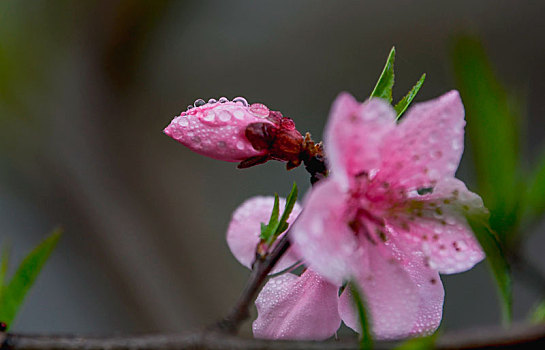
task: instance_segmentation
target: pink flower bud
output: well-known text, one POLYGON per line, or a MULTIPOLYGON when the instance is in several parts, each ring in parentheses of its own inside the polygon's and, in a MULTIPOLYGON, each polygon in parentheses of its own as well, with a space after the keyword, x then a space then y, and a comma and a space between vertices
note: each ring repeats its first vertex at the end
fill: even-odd
POLYGON ((231 101, 223 97, 218 100, 210 99, 207 104, 204 100, 199 99, 179 116, 175 117, 169 125, 164 130, 165 134, 198 153, 215 159, 233 162, 238 162, 254 157, 263 156, 269 153, 267 149, 256 150, 245 135, 246 129, 250 124, 257 123, 269 124, 272 128, 276 125, 268 119, 270 112, 265 105, 258 103, 249 105, 244 98, 238 97, 231 101))
POLYGON ((301 155, 304 140, 291 119, 282 116, 281 112, 271 111, 261 103, 248 104, 244 98, 238 97, 231 101, 223 97, 218 101, 211 99, 206 103, 203 99, 198 100, 184 112, 173 120, 163 132, 197 153, 216 159, 234 162, 240 162, 239 167, 243 168, 263 163, 270 159, 278 160, 287 162, 288 168, 297 167, 301 162, 301 155))

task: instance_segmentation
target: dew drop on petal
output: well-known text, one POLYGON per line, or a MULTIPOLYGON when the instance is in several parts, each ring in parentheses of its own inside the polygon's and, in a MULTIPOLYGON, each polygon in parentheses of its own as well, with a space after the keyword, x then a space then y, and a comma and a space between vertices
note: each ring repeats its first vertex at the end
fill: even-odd
POLYGON ((187 108, 187 110, 189 110, 195 107, 192 105, 188 105, 187 108))
POLYGON ((215 120, 215 116, 216 116, 214 111, 210 110, 204 114, 203 119, 208 122, 213 122, 215 120))
POLYGON ((182 127, 187 127, 189 123, 188 119, 184 117, 185 118, 180 118, 178 122, 182 127))
POLYGON ((212 104, 217 103, 217 100, 212 98, 208 100, 208 104, 212 104))
POLYGON ((233 99, 233 102, 237 103, 240 102, 243 106, 247 107, 248 105, 248 104, 247 100, 243 97, 237 97, 233 99))
POLYGON ((268 116, 270 111, 269 110, 266 106, 260 103, 255 103, 251 105, 249 109, 252 114, 257 117, 264 118, 265 118, 268 116))
POLYGON ((242 141, 238 141, 236 144, 237 149, 242 150, 243 150, 245 146, 243 142, 242 141))
POLYGON ((207 103, 202 99, 197 99, 196 101, 195 99, 194 105, 195 107, 199 107, 204 105, 205 104, 207 103))
POLYGON ((243 110, 238 109, 233 112, 234 117, 239 120, 243 120, 245 115, 245 114, 243 110))
POLYGON ((225 103, 230 101, 226 98, 226 97, 222 97, 217 101, 220 103, 225 103))
POLYGON ((225 110, 223 110, 219 112, 218 115, 219 120, 225 122, 229 121, 231 118, 231 113, 225 110))

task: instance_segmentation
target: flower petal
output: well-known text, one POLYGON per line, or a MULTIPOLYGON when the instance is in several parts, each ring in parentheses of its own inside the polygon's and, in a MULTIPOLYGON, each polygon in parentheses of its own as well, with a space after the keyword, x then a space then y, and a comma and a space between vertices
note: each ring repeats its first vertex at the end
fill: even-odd
POLYGON ((442 96, 429 102, 415 104, 407 113, 403 120, 394 131, 384 137, 380 151, 382 162, 378 176, 380 182, 386 182, 409 189, 414 189, 431 186, 443 178, 454 177, 457 168, 463 151, 464 139, 464 110, 461 100, 457 91, 452 91, 442 96))
POLYGON ((306 195, 303 206, 305 208, 290 231, 290 238, 297 253, 315 271, 339 286, 345 278, 351 276, 351 255, 357 254, 358 242, 348 225, 347 212, 348 208, 347 197, 340 188, 338 182, 331 178, 327 178, 321 181, 313 187, 310 193, 306 195))
POLYGON ((267 283, 256 300, 256 305, 258 313, 258 317, 253 323, 254 336, 258 338, 275 339, 314 340, 323 340, 332 336, 340 326, 341 320, 337 310, 338 304, 338 288, 331 284, 309 269, 299 277, 295 275, 288 273, 272 279, 267 283))
POLYGON ((394 226, 399 235, 399 243, 404 245, 411 246, 423 252, 427 258, 430 267, 441 273, 448 274, 462 272, 470 269, 476 264, 484 259, 484 253, 467 222, 464 214, 486 210, 480 197, 467 189, 463 182, 454 178, 439 182, 433 193, 423 197, 422 202, 426 207, 419 211, 420 218, 414 216, 398 220, 389 220, 394 226))
MULTIPOLYGON (((256 248, 259 241, 261 223, 268 223, 274 204, 274 197, 270 196, 266 197, 262 196, 257 196, 247 200, 236 209, 233 215, 227 231, 227 242, 231 251, 238 261, 246 267, 250 268, 255 258, 256 248)), ((299 260, 291 248, 284 255, 274 268, 272 273, 279 272, 296 263, 299 260)), ((296 202, 287 223, 291 224, 297 217, 301 211, 300 205, 296 202)), ((285 199, 281 197, 279 202, 281 213, 285 205, 285 199)))
MULTIPOLYGON (((372 245, 366 246, 365 252, 362 256, 363 260, 359 262, 353 262, 361 267, 355 270, 355 278, 364 294, 370 317, 373 335, 378 339, 397 339, 409 336, 418 322, 421 300, 417 284, 407 270, 402 267, 402 262, 387 252, 387 248, 380 243, 376 246, 372 245)), ((353 299, 348 287, 342 294, 339 301, 339 312, 345 324, 356 331, 360 329, 358 317, 353 304, 353 299)))
POLYGON ((324 143, 332 176, 335 176, 344 188, 348 187, 351 179, 354 175, 370 171, 379 167, 380 163, 379 147, 385 134, 395 129, 395 110, 381 99, 375 98, 360 104, 349 93, 341 93, 333 104, 328 123, 325 128, 324 143))

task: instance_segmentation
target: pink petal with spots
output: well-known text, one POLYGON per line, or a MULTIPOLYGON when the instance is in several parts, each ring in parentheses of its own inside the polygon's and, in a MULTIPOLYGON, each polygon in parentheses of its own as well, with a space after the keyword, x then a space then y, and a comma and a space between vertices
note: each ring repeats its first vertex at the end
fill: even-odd
POLYGON ((444 178, 453 177, 459 164, 463 150, 464 140, 464 110, 461 100, 457 91, 452 91, 440 97, 428 102, 415 104, 408 112, 395 130, 384 137, 380 152, 383 161, 378 175, 378 179, 404 188, 411 189, 430 186, 444 178))
MULTIPOLYGON (((360 267, 355 270, 355 279, 363 292, 370 317, 372 332, 377 339, 397 339, 409 336, 412 332, 419 319, 419 314, 421 306, 421 297, 419 293, 419 288, 409 272, 402 266, 403 262, 387 251, 389 249, 379 242, 379 246, 368 245, 360 261, 353 261, 354 267, 360 267)), ((339 312, 346 325, 357 331, 361 329, 351 293, 348 288, 342 294, 339 301, 339 312)))
MULTIPOLYGON (((425 207, 420 211, 421 217, 404 218, 406 225, 398 225, 395 229, 398 233, 400 244, 411 246, 423 252, 427 259, 430 267, 442 273, 448 274, 462 272, 470 269, 484 259, 485 255, 467 222, 464 214, 473 213, 487 213, 480 197, 467 189, 463 182, 454 178, 439 182, 432 194, 423 196, 422 202, 425 207)), ((395 226, 395 220, 389 220, 395 226)))
MULTIPOLYGON (((236 209, 233 215, 227 231, 227 242, 231 251, 238 261, 246 267, 250 268, 255 258, 256 248, 259 241, 261 223, 268 224, 274 204, 274 197, 267 197, 257 196, 247 200, 236 209)), ((280 272, 294 264, 299 260, 291 248, 284 255, 274 268, 272 273, 280 272)), ((291 224, 301 211, 300 205, 296 203, 290 216, 287 223, 291 224)), ((283 197, 279 199, 280 214, 281 216, 286 201, 283 197)))
POLYGON ((305 208, 290 231, 290 238, 297 253, 315 271, 339 286, 345 278, 351 276, 352 256, 358 254, 358 241, 348 225, 349 215, 348 197, 340 188, 339 184, 332 178, 323 179, 313 187, 310 193, 306 195, 303 206, 305 208))
POLYGON ((324 340, 334 335, 340 325, 341 321, 338 311, 338 288, 325 280, 311 270, 307 270, 299 277, 295 275, 288 273, 272 279, 267 283, 256 300, 256 305, 258 313, 258 317, 253 323, 254 336, 258 338, 275 339, 310 340, 324 340))
POLYGON ((380 163, 379 147, 384 136, 395 128, 395 112, 392 107, 380 99, 372 99, 360 104, 349 93, 341 93, 334 102, 325 130, 324 143, 332 175, 338 178, 343 187, 347 188, 350 184, 350 179, 355 175, 364 172, 369 172, 379 167, 380 163))
POLYGON ((180 116, 174 118, 164 131, 167 135, 186 146, 195 152, 215 159, 234 162, 238 162, 252 157, 262 155, 266 151, 256 151, 245 136, 245 128, 252 123, 272 123, 265 118, 269 115, 269 109, 261 104, 255 104, 248 106, 244 99, 237 98, 239 102, 229 101, 222 103, 218 102, 208 103, 182 112, 180 116))

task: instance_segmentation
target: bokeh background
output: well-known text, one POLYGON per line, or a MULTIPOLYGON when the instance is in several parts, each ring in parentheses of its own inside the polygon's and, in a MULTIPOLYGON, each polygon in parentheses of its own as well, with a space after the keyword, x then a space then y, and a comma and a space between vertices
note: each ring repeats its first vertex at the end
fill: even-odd
MULTIPOLYGON (((161 133, 171 118, 198 98, 245 96, 251 102, 262 102, 294 119, 300 131, 309 131, 319 140, 332 100, 343 89, 364 100, 373 88, 391 46, 397 46, 395 99, 399 99, 425 71, 428 77, 416 101, 428 100, 456 87, 449 53, 453 37, 460 31, 480 36, 502 81, 526 102, 522 148, 530 165, 545 146, 545 108, 542 95, 545 91, 545 1, 445 1, 130 1, 0 1, 0 242, 10 242, 15 263, 60 223, 66 230, 61 242, 25 304, 13 329, 26 332, 56 332, 103 333, 186 330, 207 324, 221 317, 236 299, 249 273, 231 255, 225 241, 225 232, 232 210, 250 195, 287 193, 295 179, 303 194, 308 188, 308 177, 301 168, 286 173, 282 164, 274 163, 241 171, 233 165, 195 155, 161 133)), ((499 316, 495 288, 484 263, 467 273, 442 277, 447 291, 443 327, 452 329, 497 323, 499 316)), ((515 284, 515 318, 522 319, 540 295, 518 279, 515 284)), ((530 260, 544 269, 545 228, 543 224, 532 227, 537 232, 524 244, 530 260)), ((458 175, 473 188, 472 166, 466 155, 458 175)))

